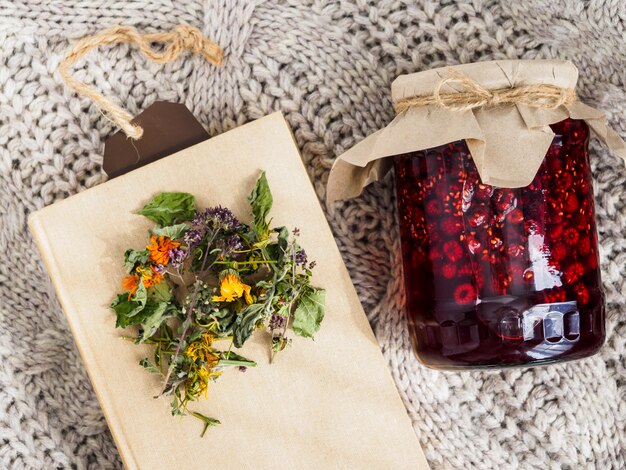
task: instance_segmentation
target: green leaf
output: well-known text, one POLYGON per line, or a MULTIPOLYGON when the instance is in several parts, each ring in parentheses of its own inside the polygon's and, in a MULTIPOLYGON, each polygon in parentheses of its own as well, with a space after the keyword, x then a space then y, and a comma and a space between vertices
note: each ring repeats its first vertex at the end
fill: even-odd
POLYGON ((267 248, 267 252, 271 260, 274 260, 281 264, 284 258, 289 245, 289 232, 287 228, 283 226, 272 230, 278 234, 276 242, 271 244, 267 248))
POLYGON ((164 280, 149 288, 148 292, 153 299, 158 302, 169 302, 172 298, 172 291, 170 285, 164 280))
POLYGON ((166 321, 169 316, 167 310, 168 304, 165 302, 155 302, 149 301, 142 312, 143 321, 142 322, 143 332, 138 342, 143 342, 153 336, 164 321, 166 321))
POLYGON ((310 288, 305 291, 300 297, 296 308, 294 312, 293 329, 296 334, 300 336, 312 338, 319 329, 324 316, 325 290, 310 288))
POLYGON ((111 308, 115 311, 117 318, 116 327, 123 328, 142 323, 150 313, 150 311, 146 311, 146 304, 132 299, 129 300, 127 294, 120 294, 111 305, 111 308))
POLYGON ((255 186, 249 196, 248 199, 251 206, 254 219, 254 227, 257 233, 261 235, 265 235, 269 232, 268 227, 267 217, 271 209, 273 202, 272 195, 264 172, 262 172, 256 182, 255 186))
POLYGON ((181 409, 179 402, 177 398, 174 398, 171 403, 171 412, 172 416, 182 416, 186 413, 181 409))
POLYGON ((218 363, 219 366, 238 366, 253 367, 257 365, 256 362, 239 355, 232 351, 225 351, 219 353, 220 359, 218 363))
POLYGON ((124 264, 126 269, 128 273, 131 273, 135 267, 139 264, 145 264, 148 262, 150 254, 148 250, 144 250, 140 251, 131 249, 128 249, 124 254, 124 264))
POLYGON ((182 223, 180 224, 172 225, 164 227, 156 227, 152 229, 152 233, 157 236, 163 236, 167 237, 171 239, 180 239, 189 228, 188 224, 182 223))
POLYGON ((195 214, 195 200, 194 196, 188 193, 178 192, 163 192, 156 196, 138 212, 143 215, 162 226, 171 226, 177 222, 189 220, 193 218, 195 214))
POLYGON ((141 310, 142 306, 137 302, 128 299, 128 294, 119 294, 110 306, 115 311, 117 318, 116 327, 124 328, 134 323, 133 322, 132 318, 137 311, 141 310))
POLYGON ((161 371, 154 365, 150 362, 148 358, 145 358, 139 361, 139 365, 146 369, 149 372, 155 374, 161 374, 161 371))
POLYGON ((140 281, 138 285, 137 289, 135 293, 131 298, 131 300, 137 302, 143 307, 146 305, 147 299, 147 291, 143 283, 143 281, 140 281))
POLYGON ((252 334, 257 325, 258 321, 263 317, 264 304, 251 304, 241 311, 236 321, 233 331, 233 345, 238 348, 242 347, 245 342, 252 334))

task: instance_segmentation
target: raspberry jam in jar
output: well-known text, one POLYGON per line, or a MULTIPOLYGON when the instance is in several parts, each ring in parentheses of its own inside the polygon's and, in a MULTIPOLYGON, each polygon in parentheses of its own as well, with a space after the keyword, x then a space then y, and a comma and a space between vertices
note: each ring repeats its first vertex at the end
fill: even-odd
POLYGON ((604 295, 601 287, 592 185, 588 152, 589 129, 586 122, 569 118, 550 126, 556 135, 533 181, 526 187, 510 189, 482 184, 476 167, 464 140, 394 157, 407 305, 408 326, 415 352, 423 363, 433 368, 456 369, 540 364, 585 357, 594 354, 604 342, 604 295))

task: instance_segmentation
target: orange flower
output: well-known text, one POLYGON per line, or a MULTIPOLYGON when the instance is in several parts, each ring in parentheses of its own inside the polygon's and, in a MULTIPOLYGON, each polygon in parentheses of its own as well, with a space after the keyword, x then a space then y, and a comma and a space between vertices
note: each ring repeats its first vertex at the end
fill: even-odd
POLYGON ((136 275, 129 275, 123 278, 122 283, 122 288, 129 291, 128 297, 129 301, 136 291, 138 287, 139 280, 139 276, 135 274, 136 275))
POLYGON ((179 242, 172 241, 169 237, 152 235, 150 242, 146 247, 150 252, 150 258, 154 263, 164 265, 168 264, 169 260, 170 260, 169 251, 180 246, 179 242))
POLYGON ((229 274, 221 280, 220 287, 220 296, 213 296, 212 299, 215 302, 231 302, 243 296, 248 304, 252 304, 253 300, 250 294, 251 286, 244 284, 239 277, 233 274, 229 274))
POLYGON ((161 282, 164 276, 158 272, 156 270, 154 266, 150 266, 150 269, 140 267, 136 269, 137 273, 141 275, 141 279, 145 287, 148 288, 161 282))

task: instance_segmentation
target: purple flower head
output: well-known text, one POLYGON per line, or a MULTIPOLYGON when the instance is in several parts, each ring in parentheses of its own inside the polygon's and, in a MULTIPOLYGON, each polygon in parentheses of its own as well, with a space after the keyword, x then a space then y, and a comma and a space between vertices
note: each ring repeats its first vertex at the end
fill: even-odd
POLYGON ((301 266, 304 267, 307 263, 307 256, 305 250, 301 248, 295 253, 295 260, 296 264, 301 266))
POLYGON ((197 213, 192 223, 194 227, 221 228, 227 230, 234 230, 240 226, 240 222, 229 209, 220 206, 216 206, 197 213))
POLYGON ((225 238, 219 239, 216 244, 216 247, 222 251, 220 256, 224 257, 227 256, 233 252, 239 250, 243 248, 242 240, 236 233, 225 238))
POLYGON ((245 366, 239 366, 238 368, 240 372, 245 372, 247 371, 247 367, 245 366))
POLYGON ((272 315, 269 322, 269 329, 271 330, 282 329, 285 325, 286 319, 280 315, 272 314, 272 315))
POLYGON ((168 252, 170 258, 170 262, 174 268, 178 268, 182 265, 186 258, 189 252, 187 250, 175 248, 168 252))
MULTIPOLYGON (((155 266, 154 267, 154 271, 158 274, 163 275, 166 271, 165 265, 159 264, 155 266)), ((170 254, 171 252, 173 250, 170 250, 170 254)))
POLYGON ((194 247, 200 244, 201 241, 205 234, 205 230, 201 228, 199 229, 192 228, 185 233, 184 238, 185 244, 189 247, 194 247))

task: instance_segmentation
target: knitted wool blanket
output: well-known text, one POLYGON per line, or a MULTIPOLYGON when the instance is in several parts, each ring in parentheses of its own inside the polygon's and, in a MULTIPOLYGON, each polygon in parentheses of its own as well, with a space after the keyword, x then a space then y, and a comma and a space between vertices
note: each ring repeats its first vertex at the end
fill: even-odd
MULTIPOLYGON (((166 31, 184 21, 225 47, 225 64, 220 70, 190 55, 162 67, 148 62, 131 46, 103 48, 77 63, 75 77, 98 88, 135 115, 158 99, 184 103, 213 136, 280 109, 291 125, 319 197, 323 198, 328 171, 337 155, 393 119, 389 85, 397 75, 452 64, 491 59, 559 58, 572 60, 580 69, 579 96, 590 105, 606 111, 614 128, 626 137, 626 4, 618 0, 500 2, 493 0, 305 0, 273 1, 224 0, 130 1, 0 1, 0 437, 1 468, 118 468, 122 465, 45 270, 25 225, 28 213, 104 181, 102 159, 104 140, 116 130, 93 105, 65 88, 56 69, 69 43, 112 25, 132 25, 145 32, 166 31)), ((420 366, 411 351, 402 316, 404 301, 392 178, 371 186, 360 198, 340 203, 328 219, 428 459, 433 468, 626 468, 626 328, 624 268, 626 264, 626 172, 622 163, 595 142, 592 153, 603 278, 607 299, 607 342, 598 355, 584 360, 538 368, 471 372, 439 372, 420 366)))

